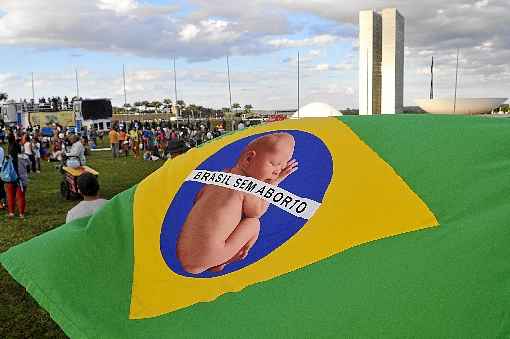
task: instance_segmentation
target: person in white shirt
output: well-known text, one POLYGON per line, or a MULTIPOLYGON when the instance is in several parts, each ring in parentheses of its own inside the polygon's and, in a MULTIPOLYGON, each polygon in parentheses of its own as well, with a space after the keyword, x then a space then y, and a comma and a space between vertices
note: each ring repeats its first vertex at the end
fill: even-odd
POLYGON ((68 211, 66 219, 66 224, 74 220, 86 217, 92 215, 99 209, 108 202, 108 200, 99 198, 99 183, 96 176, 90 173, 86 172, 78 177, 77 182, 78 189, 80 193, 83 197, 83 200, 70 210, 68 211))
POLYGON ((23 153, 28 157, 30 164, 28 171, 36 172, 35 159, 32 147, 31 138, 27 133, 24 138, 21 139, 24 140, 23 145, 23 153))
POLYGON ((69 157, 75 157, 79 158, 81 166, 85 165, 86 161, 85 154, 85 149, 81 141, 79 136, 75 135, 71 136, 72 145, 69 153, 65 154, 69 157))
POLYGON ((32 139, 32 148, 34 156, 35 164, 35 168, 37 173, 40 173, 41 167, 41 151, 40 153, 41 145, 38 137, 36 137, 32 139))

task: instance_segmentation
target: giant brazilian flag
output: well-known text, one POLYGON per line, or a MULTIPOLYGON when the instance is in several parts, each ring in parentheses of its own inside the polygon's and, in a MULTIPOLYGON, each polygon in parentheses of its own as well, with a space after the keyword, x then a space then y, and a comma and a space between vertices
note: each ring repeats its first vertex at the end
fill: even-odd
MULTIPOLYGON (((0 261, 16 280, 27 289, 71 338, 165 338, 192 337, 251 338, 278 337, 343 337, 502 338, 510 336, 510 120, 498 118, 412 115, 289 120, 255 127, 218 139, 171 161, 131 189, 118 195, 94 216, 67 224, 11 249, 0 256, 0 261), (183 262, 179 244, 199 206, 197 202, 205 187, 263 200, 270 206, 259 219, 260 229, 250 251, 218 268, 192 273, 183 262), (256 140, 282 134, 294 140, 293 155, 300 167, 278 185, 228 171, 256 140)), ((202 206, 215 221, 224 200, 202 206)), ((229 211, 244 218, 245 212, 229 211)))

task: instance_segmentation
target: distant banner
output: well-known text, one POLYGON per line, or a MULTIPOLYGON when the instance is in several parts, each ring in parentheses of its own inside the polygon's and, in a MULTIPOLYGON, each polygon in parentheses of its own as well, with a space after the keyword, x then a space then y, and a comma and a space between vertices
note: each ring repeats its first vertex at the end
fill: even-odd
POLYGON ((190 175, 186 178, 186 181, 192 181, 214 185, 239 191, 245 193, 251 194, 270 203, 275 206, 280 208, 293 215, 308 220, 313 216, 316 210, 320 207, 320 203, 310 199, 301 197, 279 187, 264 182, 251 177, 247 177, 226 172, 202 170, 193 170, 190 175))
POLYGON ((30 118, 33 125, 48 126, 54 123, 58 123, 64 126, 70 126, 74 125, 74 119, 73 112, 69 111, 61 111, 57 112, 40 112, 32 113, 30 118))

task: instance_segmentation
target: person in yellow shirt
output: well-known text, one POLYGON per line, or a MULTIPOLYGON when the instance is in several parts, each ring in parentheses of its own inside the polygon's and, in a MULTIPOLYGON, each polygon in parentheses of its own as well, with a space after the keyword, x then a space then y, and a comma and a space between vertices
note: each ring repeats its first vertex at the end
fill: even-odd
POLYGON ((133 152, 135 156, 135 158, 138 158, 139 154, 139 131, 136 129, 131 129, 129 132, 129 137, 131 141, 132 147, 133 152))
POLYGON ((109 139, 111 147, 113 159, 119 156, 119 135, 117 131, 113 128, 111 128, 109 134, 109 139))

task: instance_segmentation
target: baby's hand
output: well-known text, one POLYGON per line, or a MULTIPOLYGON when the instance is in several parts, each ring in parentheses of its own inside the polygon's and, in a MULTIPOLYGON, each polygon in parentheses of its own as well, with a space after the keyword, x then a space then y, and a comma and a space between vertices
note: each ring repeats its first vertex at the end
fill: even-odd
POLYGON ((279 175, 271 184, 276 185, 280 184, 283 180, 284 180, 291 174, 298 170, 298 161, 294 159, 291 159, 287 164, 285 168, 281 171, 279 175))

